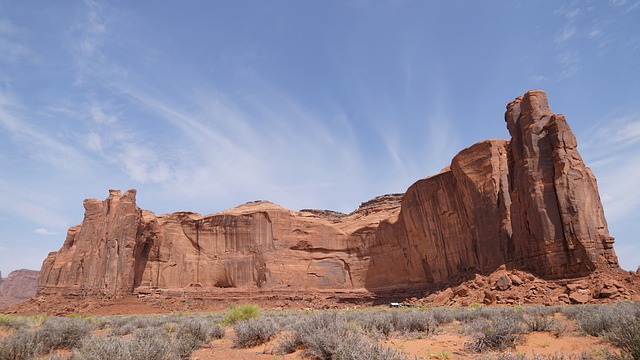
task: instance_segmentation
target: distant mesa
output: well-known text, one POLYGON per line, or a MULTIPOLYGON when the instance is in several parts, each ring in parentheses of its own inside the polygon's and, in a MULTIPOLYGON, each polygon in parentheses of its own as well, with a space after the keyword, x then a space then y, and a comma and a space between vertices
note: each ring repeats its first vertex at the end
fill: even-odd
POLYGON ((322 291, 366 293, 376 297, 391 292, 421 291, 425 294, 499 271, 509 270, 500 281, 507 288, 526 273, 543 280, 574 279, 620 270, 604 215, 595 178, 578 153, 576 139, 563 115, 552 113, 544 91, 532 90, 508 104, 505 119, 511 140, 485 140, 462 150, 441 173, 417 181, 403 194, 384 195, 363 203, 356 211, 346 214, 325 210, 290 210, 266 201, 252 202, 211 215, 183 212, 157 215, 136 205, 136 190, 110 190, 107 200, 88 199, 84 201, 85 213, 82 223, 69 229, 63 246, 44 260, 38 279, 39 295, 58 294, 112 298, 135 294, 180 291, 236 291, 288 293, 322 291))
POLYGON ((28 270, 17 270, 10 273, 6 279, 2 278, 0 273, 0 307, 11 305, 28 299, 36 295, 37 289, 37 283, 38 271, 28 270))

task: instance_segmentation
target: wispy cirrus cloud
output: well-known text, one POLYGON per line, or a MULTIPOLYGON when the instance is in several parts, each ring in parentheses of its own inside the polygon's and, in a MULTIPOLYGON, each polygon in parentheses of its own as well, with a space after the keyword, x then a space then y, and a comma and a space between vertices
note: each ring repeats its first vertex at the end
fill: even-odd
POLYGON ((56 231, 51 230, 44 228, 38 228, 33 231, 35 234, 49 236, 59 235, 60 233, 56 231))
POLYGON ((38 126, 31 120, 35 115, 13 95, 7 92, 0 92, 0 124, 10 136, 16 146, 23 149, 35 159, 41 160, 53 165, 60 167, 64 167, 69 166, 70 162, 77 165, 83 162, 84 156, 73 146, 69 145, 63 140, 57 138, 47 129, 42 126, 38 126))
POLYGON ((86 81, 86 77, 91 77, 93 73, 98 72, 109 71, 105 68, 104 57, 101 48, 108 33, 108 19, 104 14, 104 3, 99 0, 86 0, 87 16, 72 26, 72 34, 69 40, 69 45, 74 55, 76 66, 76 84, 81 84, 86 81))
POLYGON ((600 187, 603 192, 602 199, 607 211, 607 216, 614 220, 628 217, 640 210, 640 189, 636 185, 640 178, 640 114, 629 114, 610 120, 604 121, 593 127, 586 135, 583 152, 587 163, 593 168, 597 175, 600 187))
POLYGON ((576 33, 576 27, 573 25, 567 25, 561 30, 560 34, 558 34, 554 40, 557 43, 564 43, 572 39, 576 33))
MULTIPOLYGON (((193 196, 207 193, 217 196, 230 190, 249 189, 290 201, 292 197, 305 197, 300 191, 306 186, 330 189, 327 185, 339 179, 344 182, 346 177, 334 175, 357 171, 360 156, 348 129, 340 133, 348 138, 336 138, 335 129, 329 131, 317 116, 288 97, 270 90, 262 92, 260 97, 253 97, 250 101, 237 104, 235 100, 208 90, 198 91, 193 101, 186 101, 187 105, 178 105, 173 101, 158 97, 127 84, 118 87, 120 92, 127 95, 144 107, 160 121, 170 124, 176 131, 167 149, 162 150, 158 158, 169 159, 162 167, 156 169, 164 181, 165 186, 193 196)), ((306 197, 314 197, 310 192, 306 197)))
POLYGON ((69 226, 69 221, 57 211, 56 199, 53 195, 38 191, 29 187, 29 183, 22 186, 6 182, 0 181, 0 211, 15 216, 15 215, 32 223, 49 228, 58 229, 63 229, 69 226))

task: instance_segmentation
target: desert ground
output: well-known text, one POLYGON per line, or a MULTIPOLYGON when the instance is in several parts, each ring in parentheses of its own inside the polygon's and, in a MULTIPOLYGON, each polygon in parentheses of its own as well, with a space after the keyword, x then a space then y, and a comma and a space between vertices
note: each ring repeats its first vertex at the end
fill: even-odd
POLYGON ((263 308, 254 304, 227 304, 224 310, 200 311, 176 310, 177 303, 154 307, 135 298, 128 298, 94 307, 92 311, 56 315, 40 313, 0 314, 0 359, 237 359, 524 359, 638 359, 640 355, 640 303, 624 301, 613 304, 588 305, 526 306, 486 306, 474 303, 466 307, 372 306, 335 309, 299 309, 263 308))

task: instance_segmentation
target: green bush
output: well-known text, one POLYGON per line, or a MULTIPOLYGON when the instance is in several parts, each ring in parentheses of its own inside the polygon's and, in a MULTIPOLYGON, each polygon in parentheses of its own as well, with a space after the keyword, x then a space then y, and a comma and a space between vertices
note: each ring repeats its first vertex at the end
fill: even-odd
POLYGON ((28 327, 28 322, 25 318, 13 315, 0 314, 0 328, 5 328, 9 330, 23 328, 28 327))
POLYGON ((254 304, 248 304, 237 306, 235 304, 231 304, 229 311, 225 315, 222 324, 224 326, 232 325, 239 321, 251 318, 257 318, 259 315, 259 307, 254 304))

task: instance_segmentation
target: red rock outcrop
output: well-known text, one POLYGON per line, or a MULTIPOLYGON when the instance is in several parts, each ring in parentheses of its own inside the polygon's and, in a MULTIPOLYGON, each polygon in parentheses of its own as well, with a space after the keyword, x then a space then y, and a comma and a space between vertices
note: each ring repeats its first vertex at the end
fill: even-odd
MULTIPOLYGON (((487 140, 462 150, 441 173, 418 181, 403 194, 385 195, 364 203, 359 209, 348 215, 324 210, 291 211, 265 201, 249 203, 215 214, 203 216, 190 212, 157 215, 136 206, 134 189, 122 194, 114 189, 105 201, 85 200, 85 216, 81 225, 70 228, 62 248, 45 259, 39 278, 39 294, 61 293, 110 297, 159 289, 187 291, 192 290, 234 288, 250 292, 336 290, 366 290, 374 292, 403 289, 427 289, 437 284, 471 279, 476 274, 488 275, 501 267, 526 271, 544 279, 573 278, 618 268, 594 177, 579 155, 575 138, 563 116, 554 114, 549 108, 544 91, 532 90, 508 105, 505 117, 512 140, 487 140)), ((519 279, 504 275, 498 287, 508 288, 519 279)), ((600 294, 614 292, 610 285, 600 294)), ((465 294, 464 288, 459 291, 452 294, 465 294)))
POLYGON ((37 283, 38 271, 22 269, 11 272, 5 280, 0 277, 0 307, 10 305, 30 298, 36 295, 37 291, 37 283))

